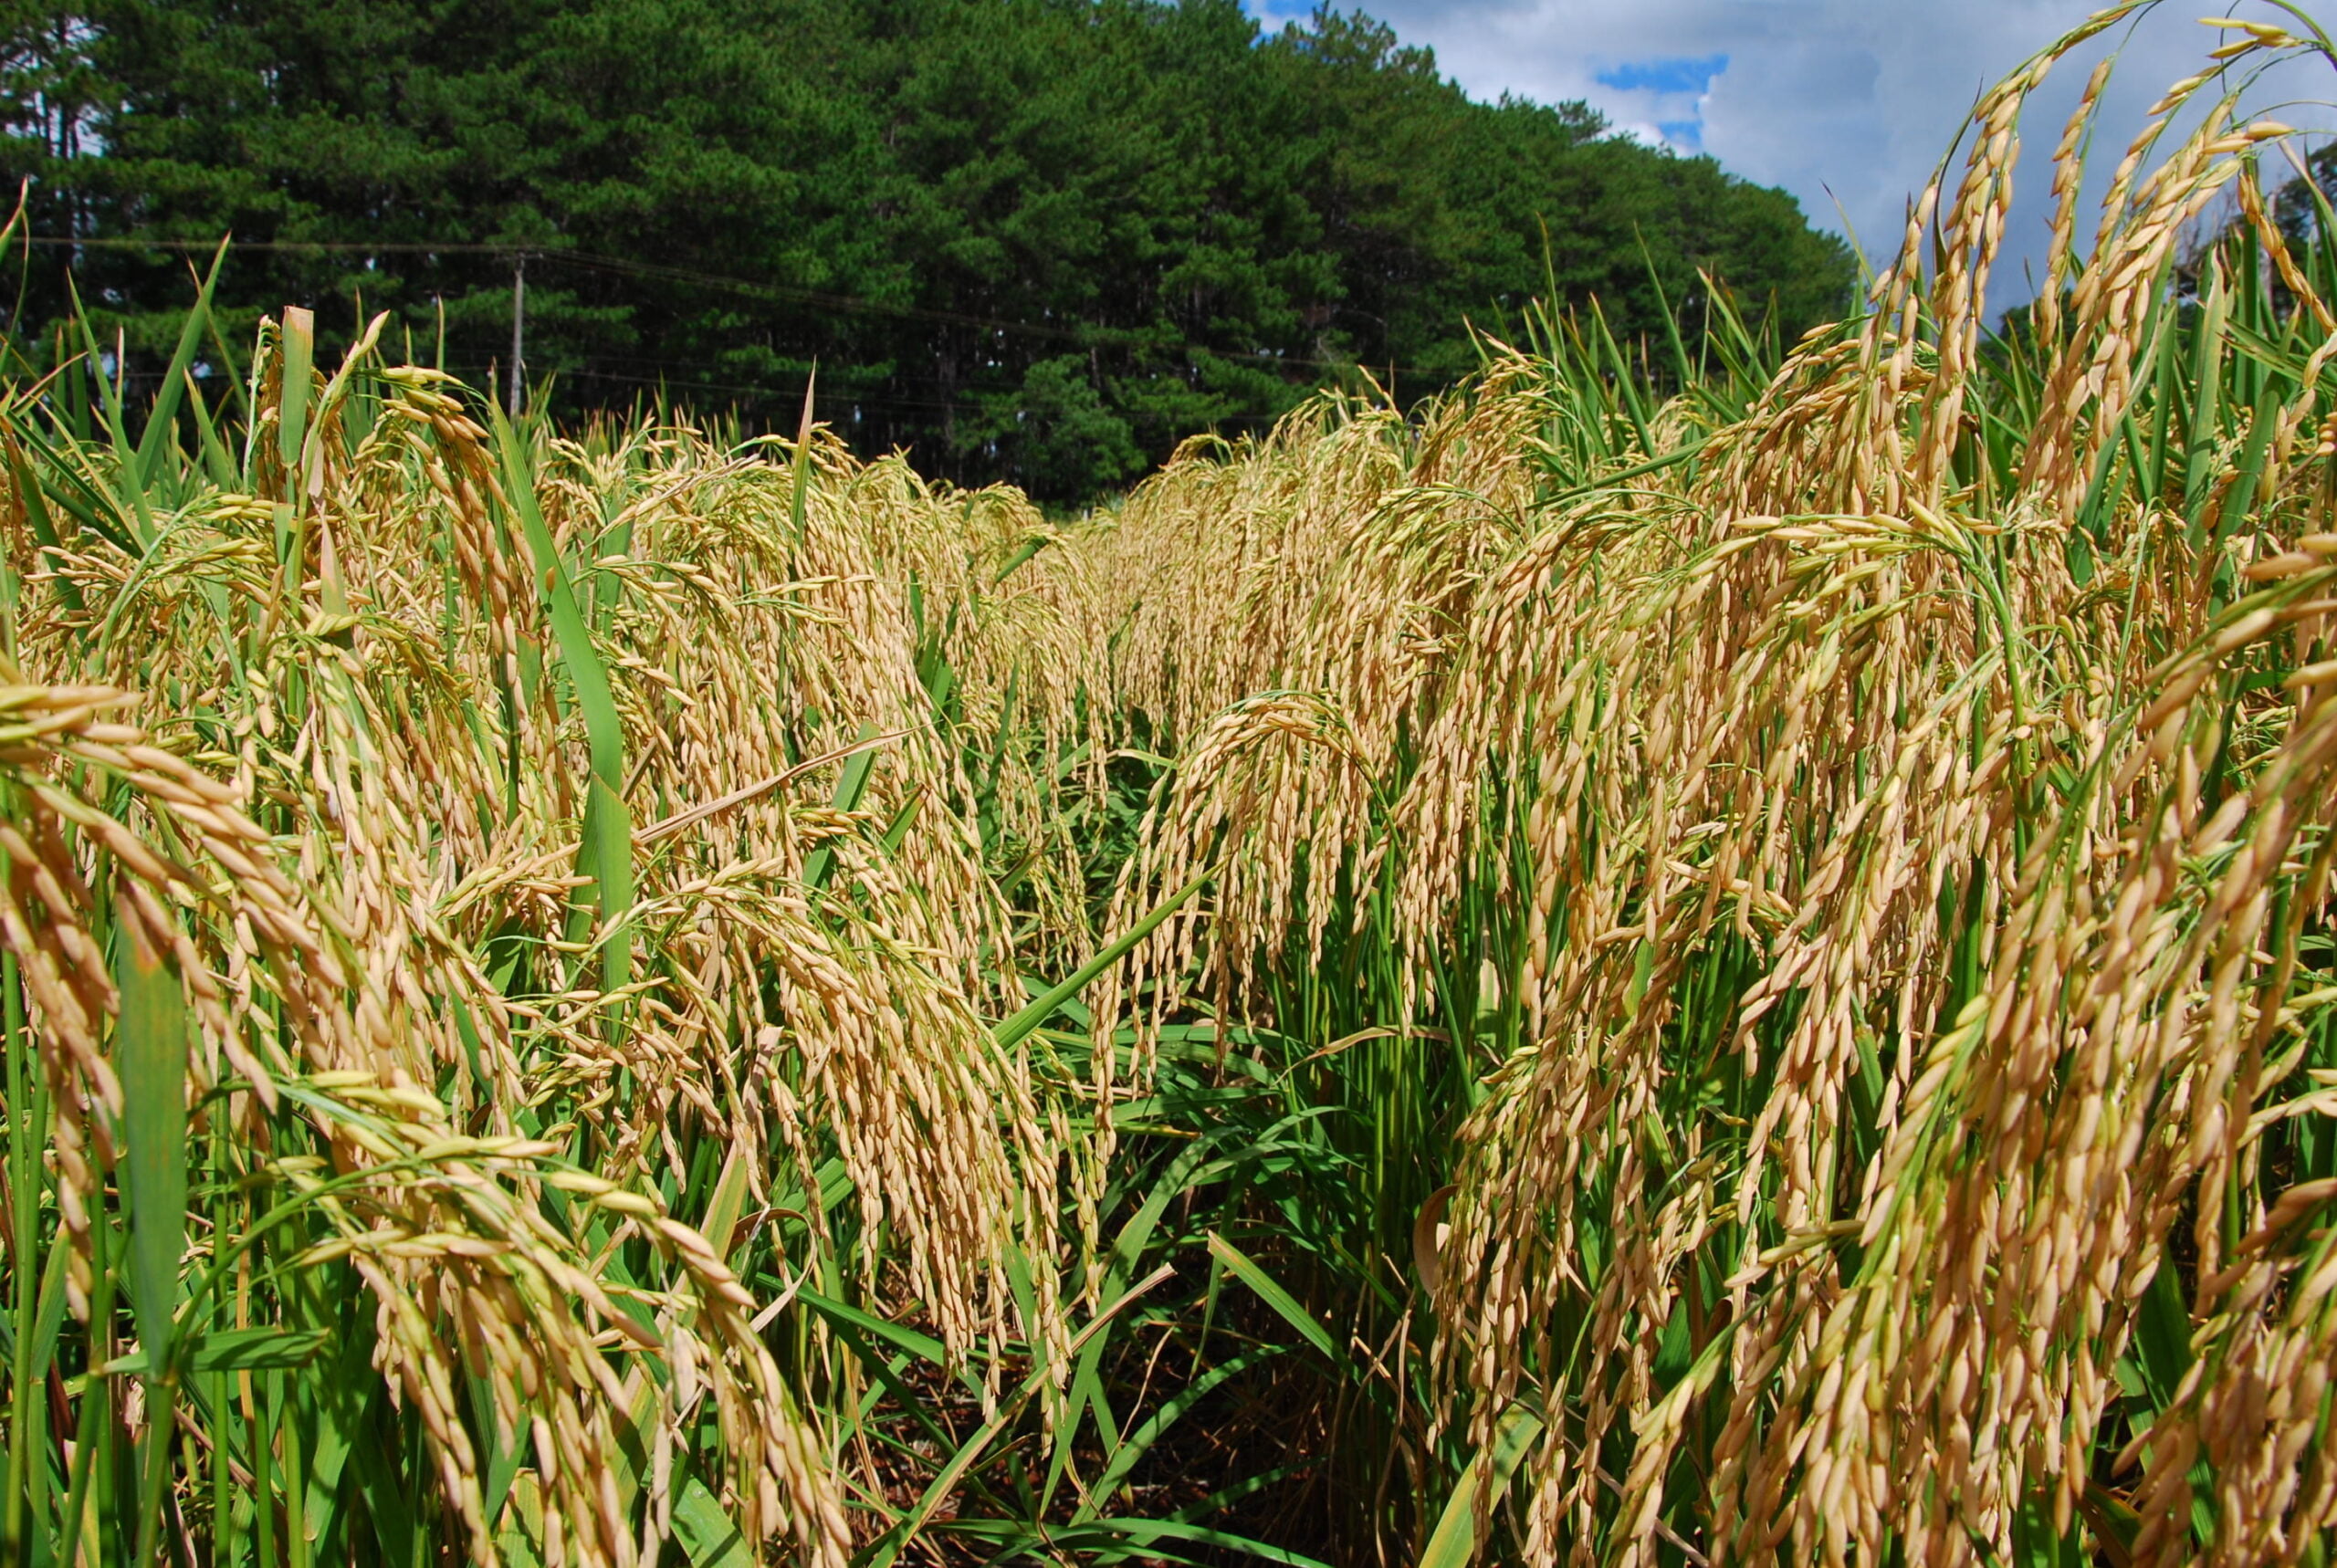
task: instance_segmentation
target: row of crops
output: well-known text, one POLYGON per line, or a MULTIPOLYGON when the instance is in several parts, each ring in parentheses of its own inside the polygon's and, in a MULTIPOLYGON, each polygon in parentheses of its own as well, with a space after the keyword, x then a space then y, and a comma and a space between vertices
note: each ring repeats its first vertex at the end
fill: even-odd
POLYGON ((655 409, 570 431, 526 419, 372 341, 324 366, 303 310, 225 342, 200 291, 161 396, 126 407, 96 330, 67 370, 0 388, 0 1554, 34 1564, 1219 1563, 2326 1563, 2337 1514, 2337 246, 2274 221, 2291 133, 2219 97, 2269 61, 2332 49, 2301 17, 2223 30, 2218 68, 2175 88, 2092 212, 2078 178, 2102 77, 2051 146, 2056 235, 2039 301, 2010 335, 1984 315, 2029 96, 2063 54, 2134 14, 2109 11, 1994 90, 1863 317, 1782 345, 1716 306, 1701 348, 1615 340, 1596 310, 1542 313, 1462 391, 1410 414, 1326 395, 1254 443, 1197 438, 1118 504, 1074 522, 851 455, 818 426, 762 437, 655 409))

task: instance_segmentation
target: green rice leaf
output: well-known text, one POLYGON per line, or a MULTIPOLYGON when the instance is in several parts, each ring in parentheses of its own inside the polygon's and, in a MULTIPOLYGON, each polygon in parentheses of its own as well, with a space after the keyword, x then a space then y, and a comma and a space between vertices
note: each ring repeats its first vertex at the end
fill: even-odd
POLYGON ((162 379, 136 452, 134 479, 141 487, 151 486, 162 452, 173 437, 173 422, 196 353, 208 325, 214 290, 227 251, 227 242, 223 240, 200 286, 196 298, 183 325, 175 350, 162 379))
POLYGON ((141 1336, 158 1369, 167 1362, 173 1334, 178 1266, 185 1247, 187 1184, 185 1082, 188 1045, 187 1021, 180 981, 168 964, 125 931, 117 944, 113 975, 121 998, 115 1048, 124 1099, 125 1197, 129 1211, 131 1297, 141 1336))
MULTIPOLYGON (((630 814, 622 799, 624 759, 622 722, 606 671, 575 595, 566 567, 536 499, 533 465, 523 436, 498 413, 494 418, 508 500, 519 518, 547 611, 586 728, 592 777, 578 870, 592 880, 578 895, 609 923, 631 907, 634 892, 630 814)), ((622 927, 613 925, 603 935, 603 988, 614 991, 631 977, 631 937, 622 927)))
POLYGON ((1103 948, 1064 981, 1047 990, 993 1031, 1001 1048, 1011 1048, 1028 1037, 1061 1007, 1072 999, 1148 936, 1198 892, 1208 879, 1207 873, 1196 877, 1164 900, 1134 926, 1103 948))
POLYGON ((1211 1255, 1256 1293, 1309 1343, 1336 1365, 1346 1361, 1331 1333, 1258 1264, 1232 1244, 1212 1231, 1207 1241, 1211 1255))
POLYGON ((1418 1568, 1468 1568, 1477 1552, 1476 1520, 1481 1492, 1487 1511, 1499 1501, 1528 1449, 1542 1431, 1542 1421, 1520 1405, 1504 1413, 1488 1452, 1481 1452, 1463 1472, 1419 1559, 1418 1568))
POLYGON ((673 1503, 674 1535, 694 1568, 753 1568, 758 1557, 739 1529, 702 1481, 693 1475, 684 1481, 673 1503))

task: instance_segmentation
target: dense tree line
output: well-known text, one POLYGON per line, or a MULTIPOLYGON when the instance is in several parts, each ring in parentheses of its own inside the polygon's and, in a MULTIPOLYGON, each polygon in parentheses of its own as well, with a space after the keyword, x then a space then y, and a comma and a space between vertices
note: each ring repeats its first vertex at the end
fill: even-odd
POLYGON ((1010 477, 1051 498, 1074 499, 1126 479, 1196 429, 1255 427, 1326 376, 1368 370, 1402 399, 1434 389, 1475 361, 1467 322, 1496 329, 1532 297, 1598 298, 1620 334, 1653 330, 1661 297, 1692 309, 1701 269, 1788 331, 1844 307, 1851 264, 1782 193, 1615 136, 1584 104, 1474 103, 1378 22, 1328 11, 1265 37, 1233 0, 96 0, 62 14, 16 6, 0 69, 8 175, 30 182, 30 233, 16 333, 39 343, 68 308, 67 280, 130 347, 132 367, 159 358, 189 291, 186 251, 141 242, 236 239, 219 287, 232 320, 299 301, 344 337, 367 311, 473 378, 508 355, 514 267, 525 265, 528 372, 566 408, 629 403, 649 388, 790 427, 816 361, 820 413, 867 451, 905 445, 926 469, 965 478, 1010 477))

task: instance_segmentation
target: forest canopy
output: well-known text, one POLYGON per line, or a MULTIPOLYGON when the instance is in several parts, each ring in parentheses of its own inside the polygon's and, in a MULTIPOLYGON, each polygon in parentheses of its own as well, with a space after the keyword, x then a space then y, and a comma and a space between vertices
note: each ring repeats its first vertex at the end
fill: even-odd
POLYGON ((1327 9, 1269 35, 1228 0, 99 0, 64 14, 16 10, 0 70, 7 176, 28 183, 30 246, 11 331, 36 356, 51 350, 72 295, 124 345, 130 375, 160 371, 211 245, 232 234, 216 302, 236 327, 291 302, 314 308, 326 348, 387 310, 391 343, 479 382, 509 359, 515 271, 525 268, 526 375, 563 413, 631 405, 649 393, 791 430, 816 363, 818 413, 865 453, 905 447, 924 471, 963 480, 1012 479, 1043 499, 1075 502, 1125 482, 1195 431, 1259 429, 1323 381, 1368 373, 1402 402, 1449 384, 1479 361, 1470 327, 1502 333, 1530 298, 1600 307, 1619 340, 1658 332, 1666 304, 1693 328, 1703 275, 1720 279, 1753 319, 1788 334, 1844 309, 1854 277, 1846 246, 1811 227, 1790 196, 1617 135, 1584 103, 1475 102, 1379 22, 1327 9))

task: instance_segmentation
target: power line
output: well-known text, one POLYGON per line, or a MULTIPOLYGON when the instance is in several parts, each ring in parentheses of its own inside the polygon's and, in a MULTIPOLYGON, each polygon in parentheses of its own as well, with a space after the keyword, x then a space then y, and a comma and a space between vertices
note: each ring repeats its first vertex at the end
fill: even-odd
MULTIPOLYGON (((732 394, 739 397, 786 402, 800 400, 805 377, 800 371, 780 371, 776 380, 757 384, 710 381, 691 373, 697 362, 645 356, 593 354, 586 364, 550 367, 542 373, 545 381, 584 379, 645 388, 732 394), (634 371, 611 367, 618 366, 638 367, 634 371)), ((910 413, 965 413, 978 406, 978 389, 958 398, 923 397, 880 383, 874 387, 854 387, 849 371, 840 367, 823 379, 823 404, 910 413)), ((470 385, 482 388, 504 372, 501 359, 467 357, 448 360, 441 368, 470 385)), ((160 379, 156 371, 132 369, 126 373, 132 382, 160 379)))
MULTIPOLYGON (((787 303, 811 304, 846 314, 875 314, 1100 346, 1096 339, 1128 335, 1129 329, 1089 324, 1064 326, 968 313, 748 279, 585 252, 508 243, 456 242, 437 245, 414 242, 297 241, 229 241, 225 249, 285 253, 351 254, 485 255, 528 258, 663 281, 679 282, 787 303)), ((12 243, 55 247, 167 250, 197 253, 217 252, 222 243, 136 236, 70 237, 20 235, 12 243)), ((1347 371, 1357 368, 1356 362, 1323 360, 1262 350, 1220 350, 1189 344, 1208 356, 1314 370, 1347 371)), ((1392 365, 1386 368, 1398 375, 1423 375, 1416 367, 1392 365)))
MULTIPOLYGON (((666 387, 693 391, 726 392, 764 399, 775 395, 770 385, 750 386, 670 377, 638 375, 584 367, 572 367, 547 372, 551 379, 579 377, 645 387, 666 387)), ((886 392, 861 393, 834 391, 822 398, 821 402, 905 410, 944 411, 954 408, 963 411, 969 406, 963 400, 954 402, 938 399, 924 399, 886 392)), ((661 361, 637 361, 655 364, 661 361)))
MULTIPOLYGON (((707 381, 686 375, 634 373, 585 365, 552 368, 542 373, 546 382, 584 379, 642 388, 735 394, 740 397, 792 402, 801 400, 802 376, 791 371, 784 382, 756 385, 707 381)), ((914 412, 969 411, 969 399, 922 398, 891 390, 856 391, 835 387, 823 376, 822 384, 829 389, 819 399, 823 405, 914 412)), ((503 370, 500 360, 467 358, 449 361, 441 368, 470 386, 480 387, 503 370)), ((685 362, 633 356, 616 361, 657 370, 667 367, 686 371, 690 367, 685 362)), ((132 371, 131 380, 153 379, 153 373, 132 371)))
MULTIPOLYGON (((893 303, 871 298, 738 278, 689 269, 573 251, 535 252, 546 259, 668 281, 683 282, 749 295, 823 306, 843 311, 888 314, 944 324, 1052 338, 1093 346, 1097 337, 1127 336, 1129 329, 1093 325, 1065 327, 893 303)), ((1355 368, 1354 364, 1255 350, 1200 349, 1202 352, 1220 358, 1242 359, 1315 369, 1344 370, 1355 368)), ((1413 367, 1392 367, 1401 373, 1420 374, 1413 367)))
MULTIPOLYGON (((309 241, 242 241, 230 239, 225 242, 225 249, 242 251, 378 253, 392 254, 487 254, 508 256, 519 253, 541 254, 537 248, 508 244, 462 242, 443 243, 309 241)), ((141 236, 91 236, 86 237, 17 235, 7 244, 82 249, 175 250, 193 253, 211 253, 222 248, 222 243, 141 236)))

